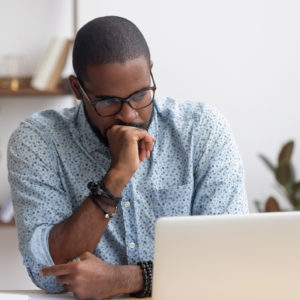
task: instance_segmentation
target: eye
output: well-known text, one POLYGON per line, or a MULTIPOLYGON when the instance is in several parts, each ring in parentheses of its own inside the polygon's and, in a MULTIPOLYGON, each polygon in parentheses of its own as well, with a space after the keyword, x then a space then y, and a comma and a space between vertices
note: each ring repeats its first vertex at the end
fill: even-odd
POLYGON ((96 107, 101 107, 101 108, 110 106, 116 103, 118 100, 114 98, 111 98, 109 99, 98 101, 96 105, 98 106, 96 107))
POLYGON ((147 91, 142 91, 138 92, 133 95, 132 95, 131 99, 134 101, 138 101, 143 99, 147 95, 147 91))

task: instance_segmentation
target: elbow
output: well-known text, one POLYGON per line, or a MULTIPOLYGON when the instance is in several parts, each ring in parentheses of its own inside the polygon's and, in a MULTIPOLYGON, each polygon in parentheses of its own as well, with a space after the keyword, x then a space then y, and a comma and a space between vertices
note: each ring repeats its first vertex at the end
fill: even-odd
POLYGON ((39 272, 34 271, 27 267, 27 271, 33 283, 39 288, 49 293, 60 293, 65 292, 63 286, 58 283, 57 284, 56 277, 54 276, 46 276, 48 277, 41 276, 39 272))

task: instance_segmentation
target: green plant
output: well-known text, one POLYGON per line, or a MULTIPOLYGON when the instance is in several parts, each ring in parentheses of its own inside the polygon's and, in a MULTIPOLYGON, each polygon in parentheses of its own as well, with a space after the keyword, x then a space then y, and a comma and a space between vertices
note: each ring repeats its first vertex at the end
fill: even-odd
MULTIPOLYGON (((267 167, 271 170, 274 175, 276 180, 284 194, 292 205, 295 210, 300 210, 300 181, 296 181, 295 176, 295 171, 291 159, 293 153, 294 145, 294 141, 288 141, 282 148, 279 154, 278 159, 277 165, 273 165, 271 161, 265 156, 261 154, 259 154, 260 159, 264 162, 267 167)), ((281 210, 277 200, 272 196, 267 199, 265 207, 265 211, 279 211, 281 210)), ((256 202, 258 208, 260 203, 256 202)))

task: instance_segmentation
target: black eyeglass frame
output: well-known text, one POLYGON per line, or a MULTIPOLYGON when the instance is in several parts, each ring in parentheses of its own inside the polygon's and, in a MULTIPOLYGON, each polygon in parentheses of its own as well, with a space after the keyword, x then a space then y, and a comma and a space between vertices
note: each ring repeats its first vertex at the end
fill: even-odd
POLYGON ((156 86, 151 69, 150 71, 150 75, 153 83, 153 87, 146 87, 134 92, 127 97, 126 98, 116 97, 105 97, 105 99, 101 99, 100 97, 98 101, 92 101, 87 94, 81 83, 81 80, 77 77, 78 82, 81 90, 83 94, 94 108, 96 113, 101 117, 110 117, 118 114, 122 109, 124 103, 128 103, 128 104, 132 109, 136 110, 140 110, 145 108, 149 106, 153 103, 155 95, 156 87, 156 86), (116 113, 108 115, 103 115, 97 111, 96 107, 97 103, 111 99, 112 98, 122 103, 119 110, 116 113), (151 90, 154 91, 153 92, 153 95, 151 100, 150 103, 145 106, 138 108, 133 107, 130 102, 130 98, 134 95, 141 92, 147 91, 151 90))

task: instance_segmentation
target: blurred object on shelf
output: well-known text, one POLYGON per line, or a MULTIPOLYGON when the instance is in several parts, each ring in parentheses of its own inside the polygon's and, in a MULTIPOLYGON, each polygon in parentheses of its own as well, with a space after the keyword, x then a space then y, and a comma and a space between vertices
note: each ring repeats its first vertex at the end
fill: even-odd
POLYGON ((31 85, 34 89, 44 91, 52 91, 56 89, 58 84, 61 79, 61 75, 66 63, 72 41, 68 39, 55 37, 50 42, 36 70, 31 81, 31 85))
POLYGON ((19 55, 8 55, 0 58, 0 89, 8 89, 13 91, 17 91, 29 83, 25 80, 28 76, 29 69, 28 67, 28 63, 27 59, 23 56, 19 55))
POLYGON ((6 200, 0 209, 0 221, 3 223, 11 223, 13 219, 14 213, 12 201, 12 198, 10 194, 9 195, 6 199, 6 200))

